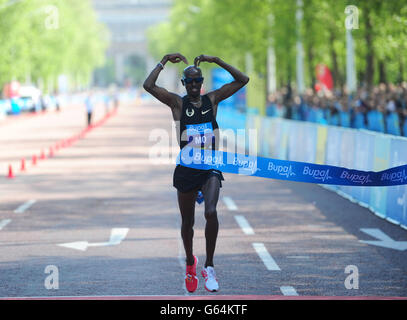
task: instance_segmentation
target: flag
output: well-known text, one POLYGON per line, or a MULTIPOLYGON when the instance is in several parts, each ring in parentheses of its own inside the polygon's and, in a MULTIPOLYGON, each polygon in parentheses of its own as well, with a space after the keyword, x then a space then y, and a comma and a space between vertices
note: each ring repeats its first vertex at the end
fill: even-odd
POLYGON ((326 65, 322 64, 318 64, 316 67, 316 75, 318 82, 316 86, 316 90, 318 91, 322 89, 327 90, 332 90, 333 88, 333 80, 332 75, 330 70, 326 65))

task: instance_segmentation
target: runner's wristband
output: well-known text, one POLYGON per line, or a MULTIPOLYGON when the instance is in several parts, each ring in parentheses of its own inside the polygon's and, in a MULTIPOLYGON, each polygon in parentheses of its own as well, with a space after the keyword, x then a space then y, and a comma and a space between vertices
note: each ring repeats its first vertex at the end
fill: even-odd
POLYGON ((162 68, 160 69, 164 69, 164 65, 160 62, 156 65, 162 68))

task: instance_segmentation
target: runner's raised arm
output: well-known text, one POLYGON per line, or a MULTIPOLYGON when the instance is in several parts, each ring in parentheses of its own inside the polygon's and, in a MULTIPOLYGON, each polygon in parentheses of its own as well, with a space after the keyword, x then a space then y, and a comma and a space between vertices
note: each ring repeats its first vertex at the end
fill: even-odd
POLYGON ((164 88, 157 86, 156 83, 158 77, 160 73, 164 68, 165 64, 169 61, 173 63, 178 63, 182 61, 187 64, 189 64, 187 60, 184 56, 179 53, 172 54, 168 54, 163 57, 160 63, 159 62, 144 82, 143 87, 144 89, 160 101, 165 104, 172 108, 173 108, 181 101, 181 97, 175 94, 170 92, 164 88))
POLYGON ((249 77, 236 68, 228 64, 218 57, 205 55, 200 55, 194 59, 194 65, 198 67, 201 62, 215 63, 227 71, 233 76, 234 80, 230 83, 224 85, 218 89, 208 93, 208 96, 212 101, 215 105, 231 96, 240 89, 246 85, 249 81, 249 77))

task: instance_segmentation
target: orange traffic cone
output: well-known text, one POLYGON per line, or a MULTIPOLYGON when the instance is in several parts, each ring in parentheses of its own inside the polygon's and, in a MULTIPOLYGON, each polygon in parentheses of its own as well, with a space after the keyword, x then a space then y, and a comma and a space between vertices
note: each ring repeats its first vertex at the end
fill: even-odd
POLYGON ((32 165, 36 165, 37 163, 37 159, 36 155, 33 155, 32 158, 32 165))
POLYGON ((27 170, 26 169, 25 164, 25 160, 23 157, 21 161, 21 166, 20 170, 23 171, 27 170))
POLYGON ((41 161, 42 160, 46 159, 44 151, 42 149, 40 157, 41 161))
POLYGON ((50 147, 49 150, 49 157, 53 157, 54 156, 54 152, 52 147, 50 147))
POLYGON ((14 178, 13 171, 12 172, 12 167, 13 166, 9 165, 8 175, 7 178, 14 178))

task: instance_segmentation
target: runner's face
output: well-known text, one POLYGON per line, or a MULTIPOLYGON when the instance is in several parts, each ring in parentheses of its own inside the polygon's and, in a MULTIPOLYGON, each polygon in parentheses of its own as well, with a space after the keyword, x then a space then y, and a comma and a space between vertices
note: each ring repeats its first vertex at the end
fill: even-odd
POLYGON ((188 96, 195 97, 199 97, 200 95, 202 85, 203 81, 202 79, 202 75, 200 71, 196 69, 190 69, 185 73, 185 77, 189 79, 197 79, 202 81, 193 81, 189 83, 188 84, 185 80, 184 83, 188 96))

